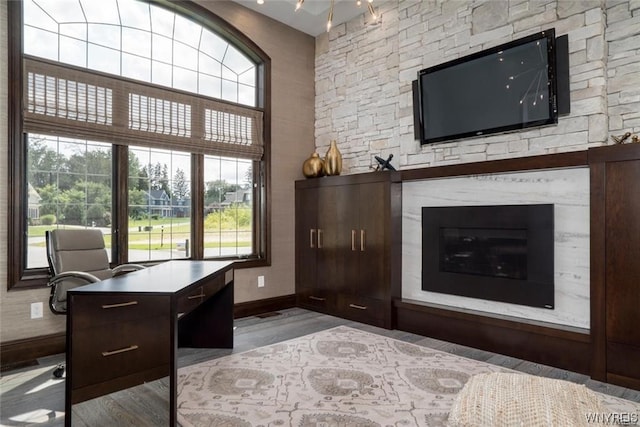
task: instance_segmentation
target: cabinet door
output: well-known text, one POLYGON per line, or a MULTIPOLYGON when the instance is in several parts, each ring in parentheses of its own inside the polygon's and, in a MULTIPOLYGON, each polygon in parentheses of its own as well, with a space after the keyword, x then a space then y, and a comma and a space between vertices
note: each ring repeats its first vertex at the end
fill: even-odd
POLYGON ((314 288, 316 285, 317 266, 318 218, 318 188, 303 188, 296 190, 296 199, 295 201, 296 209, 296 289, 299 293, 303 289, 314 288))
POLYGON ((637 362, 640 358, 640 309, 640 250, 640 188, 637 184, 640 180, 640 161, 621 161, 608 163, 606 167, 606 199, 605 203, 606 233, 606 322, 607 352, 607 371, 620 375, 640 379, 640 367, 637 362))
POLYGON ((358 208, 358 220, 356 254, 356 261, 359 280, 357 282, 356 294, 381 300, 387 296, 389 287, 388 254, 388 225, 389 186, 387 182, 361 184, 359 187, 358 208))
POLYGON ((338 210, 335 225, 337 232, 337 251, 339 260, 337 267, 341 273, 339 280, 337 280, 334 286, 334 291, 342 293, 353 293, 359 280, 358 263, 357 265, 359 247, 358 243, 359 235, 359 211, 360 207, 359 198, 359 185, 342 185, 337 190, 338 210))
POLYGON ((345 264, 344 253, 344 237, 339 224, 343 217, 344 201, 345 197, 341 186, 328 186, 319 188, 318 195, 318 248, 317 287, 322 290, 333 291, 340 287, 344 280, 344 268, 345 264))

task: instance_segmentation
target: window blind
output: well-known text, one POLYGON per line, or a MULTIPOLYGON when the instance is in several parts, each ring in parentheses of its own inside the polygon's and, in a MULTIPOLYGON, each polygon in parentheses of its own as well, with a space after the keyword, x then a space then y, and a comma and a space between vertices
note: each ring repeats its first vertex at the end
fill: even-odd
POLYGON ((25 84, 24 93, 24 131, 29 132, 103 141, 126 145, 138 145, 213 155, 260 160, 263 154, 263 115, 262 111, 176 90, 75 68, 29 57, 24 59, 25 84))

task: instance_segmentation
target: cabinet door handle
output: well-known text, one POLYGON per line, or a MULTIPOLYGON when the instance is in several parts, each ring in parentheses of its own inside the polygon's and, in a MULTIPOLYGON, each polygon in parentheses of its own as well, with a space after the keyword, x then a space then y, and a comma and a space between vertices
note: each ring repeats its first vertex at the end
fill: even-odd
POLYGON ((324 301, 327 299, 325 298, 313 296, 309 296, 309 299, 317 301, 324 301))
POLYGON ((365 250, 365 236, 366 234, 364 229, 360 230, 360 249, 363 253, 365 250))
POLYGON ((315 234, 316 230, 314 229, 310 229, 310 248, 315 248, 315 234))
POLYGON ((136 350, 139 348, 137 345, 131 345, 131 346, 124 348, 110 351, 106 351, 102 352, 102 357, 106 357, 122 353, 131 351, 136 350))
POLYGON ((104 309, 107 309, 124 307, 129 306, 136 305, 139 303, 136 301, 132 301, 128 302, 112 304, 107 304, 100 306, 104 309))
POLYGON ((323 231, 322 229, 318 229, 317 232, 317 246, 320 250, 323 246, 322 247, 323 242, 322 235, 323 235, 323 231))
POLYGON ((356 252, 355 243, 356 230, 351 230, 351 250, 356 252))
POLYGON ((354 304, 350 304, 349 307, 356 309, 363 310, 367 310, 367 307, 365 306, 354 304))

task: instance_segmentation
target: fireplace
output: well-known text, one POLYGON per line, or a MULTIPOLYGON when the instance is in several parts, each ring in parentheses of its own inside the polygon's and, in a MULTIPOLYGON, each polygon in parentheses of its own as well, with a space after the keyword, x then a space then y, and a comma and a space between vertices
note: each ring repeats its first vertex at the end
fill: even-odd
POLYGON ((554 309, 554 224, 552 203, 531 205, 465 206, 455 207, 422 207, 422 286, 423 290, 550 309, 554 309))

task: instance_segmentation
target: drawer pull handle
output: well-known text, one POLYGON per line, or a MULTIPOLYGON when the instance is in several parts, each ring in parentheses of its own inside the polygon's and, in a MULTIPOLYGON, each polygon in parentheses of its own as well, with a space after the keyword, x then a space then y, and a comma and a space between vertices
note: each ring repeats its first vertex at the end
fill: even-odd
POLYGON ((205 297, 205 294, 203 293, 201 293, 197 295, 188 296, 187 299, 192 300, 192 299, 203 298, 205 297))
POLYGON ((361 310, 367 310, 367 307, 365 306, 354 304, 352 304, 348 305, 352 308, 358 309, 361 310))
POLYGON ((108 304, 102 305, 102 308, 105 309, 117 308, 135 305, 139 304, 138 303, 137 301, 131 301, 129 302, 113 304, 108 304))
POLYGON ((317 301, 325 301, 326 299, 327 298, 313 296, 309 296, 309 299, 317 301))
POLYGON ((106 357, 126 352, 136 350, 138 349, 138 345, 131 345, 131 346, 117 350, 107 351, 102 352, 102 356, 106 357))

